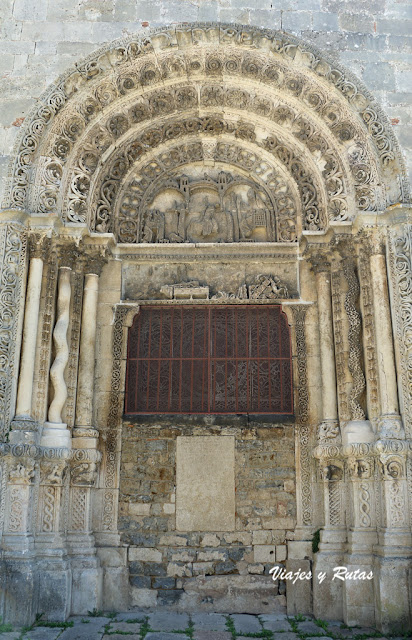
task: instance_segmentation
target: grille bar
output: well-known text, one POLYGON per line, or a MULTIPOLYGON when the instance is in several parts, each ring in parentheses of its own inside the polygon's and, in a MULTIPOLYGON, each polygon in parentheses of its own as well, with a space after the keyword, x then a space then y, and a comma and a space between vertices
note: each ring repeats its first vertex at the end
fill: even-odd
POLYGON ((292 370, 289 326, 280 305, 207 306, 183 305, 178 307, 143 307, 129 331, 126 382, 126 402, 125 411, 126 415, 147 414, 270 414, 293 415, 292 370))

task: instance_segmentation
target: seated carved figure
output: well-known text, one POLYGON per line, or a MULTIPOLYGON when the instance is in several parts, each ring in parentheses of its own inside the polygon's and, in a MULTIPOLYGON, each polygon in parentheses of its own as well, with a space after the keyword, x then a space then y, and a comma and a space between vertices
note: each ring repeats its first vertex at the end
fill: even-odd
POLYGON ((209 238, 219 233, 219 223, 215 214, 219 212, 220 208, 219 204, 211 205, 206 198, 205 201, 205 208, 203 214, 192 219, 187 226, 187 239, 191 242, 202 241, 208 241, 209 238))

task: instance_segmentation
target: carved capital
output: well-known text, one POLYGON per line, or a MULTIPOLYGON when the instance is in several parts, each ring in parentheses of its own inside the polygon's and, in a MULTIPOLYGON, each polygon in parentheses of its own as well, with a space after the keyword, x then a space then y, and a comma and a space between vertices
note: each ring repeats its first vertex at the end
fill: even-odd
POLYGON ((59 245, 57 249, 58 260, 59 262, 59 267, 66 267, 72 269, 75 267, 77 261, 81 256, 81 252, 77 244, 73 242, 72 242, 59 245))
POLYGON ((29 255, 30 258, 41 258, 44 262, 48 260, 52 244, 51 239, 44 234, 40 233, 33 233, 28 237, 29 255))
POLYGON ((369 257, 372 255, 386 255, 386 235, 384 230, 380 228, 378 229, 374 229, 364 228, 359 231, 355 240, 358 247, 359 254, 363 254, 369 257))
POLYGON ((379 457, 380 469, 382 476, 384 480, 399 480, 405 478, 405 466, 404 461, 401 456, 381 455, 379 457))
POLYGON ((42 461, 40 464, 40 480, 41 484, 46 485, 62 485, 67 471, 68 465, 66 460, 62 460, 58 461, 42 461))
POLYGON ((324 420, 318 427, 318 431, 317 436, 320 444, 324 443, 326 444, 332 441, 337 441, 340 437, 340 428, 338 422, 335 420, 324 420))
POLYGON ((33 459, 28 459, 26 458, 14 464, 9 470, 9 483, 15 485, 32 485, 35 473, 34 470, 35 463, 33 459))
POLYGON ((372 476, 373 468, 373 458, 348 458, 347 462, 350 476, 353 480, 367 479, 372 476))
POLYGON ((329 273, 331 269, 332 257, 332 253, 329 246, 327 247, 321 245, 308 245, 305 254, 311 266, 311 269, 315 274, 323 272, 329 273))

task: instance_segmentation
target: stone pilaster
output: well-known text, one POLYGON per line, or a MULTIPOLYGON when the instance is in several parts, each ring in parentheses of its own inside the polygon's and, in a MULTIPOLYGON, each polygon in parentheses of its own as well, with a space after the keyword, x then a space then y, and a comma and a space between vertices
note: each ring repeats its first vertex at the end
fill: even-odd
POLYGON ((33 596, 35 585, 34 552, 34 540, 32 532, 33 507, 35 502, 34 489, 35 467, 35 460, 28 447, 20 446, 19 456, 13 456, 13 449, 9 445, 3 446, 4 450, 0 453, 7 453, 3 459, 3 473, 5 473, 5 502, 4 527, 2 539, 2 562, 1 572, 4 576, 4 581, 1 586, 2 616, 4 621, 16 625, 22 625, 32 621, 35 611, 33 596))
POLYGON ((15 417, 11 425, 11 431, 8 440, 13 443, 26 442, 34 444, 37 438, 38 424, 33 420, 32 403, 35 359, 42 279, 44 256, 49 240, 37 234, 30 236, 30 258, 24 315, 22 347, 18 384, 15 417))
POLYGON ((380 403, 381 413, 378 425, 380 438, 404 438, 404 430, 401 418, 399 414, 398 389, 395 362, 391 316, 386 263, 385 248, 381 234, 370 237, 370 262, 371 280, 373 296, 374 316, 376 335, 376 348, 380 403))
MULTIPOLYGON (((373 445, 363 444, 352 444, 343 448, 343 454, 346 459, 347 479, 346 488, 347 492, 348 530, 347 549, 344 559, 344 564, 350 572, 358 570, 370 575, 373 564, 373 545, 377 543, 375 508, 374 466, 373 445)), ((374 580, 364 580, 349 580, 344 582, 344 622, 349 625, 358 624, 375 627, 374 580)))
POLYGON ((101 607, 102 597, 102 580, 103 574, 98 556, 96 554, 95 541, 92 530, 92 518, 91 507, 92 493, 97 477, 97 467, 102 455, 94 449, 77 449, 72 452, 69 511, 68 546, 70 555, 73 581, 72 604, 72 613, 78 615, 86 614, 88 610, 101 607))
POLYGON ((64 457, 51 459, 43 458, 40 462, 40 477, 35 544, 38 574, 38 610, 46 613, 48 620, 65 620, 70 613, 71 593, 71 570, 67 555, 64 517, 65 495, 65 489, 70 451, 66 449, 64 457))

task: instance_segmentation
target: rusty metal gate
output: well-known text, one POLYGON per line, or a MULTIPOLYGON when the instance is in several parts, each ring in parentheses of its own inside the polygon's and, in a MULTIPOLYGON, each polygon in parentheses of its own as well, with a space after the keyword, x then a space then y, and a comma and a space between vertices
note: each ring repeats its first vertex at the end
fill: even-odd
POLYGON ((272 414, 293 415, 292 375, 290 332, 286 317, 279 305, 236 305, 218 306, 183 305, 179 306, 144 306, 129 329, 126 384, 125 414, 272 414))

